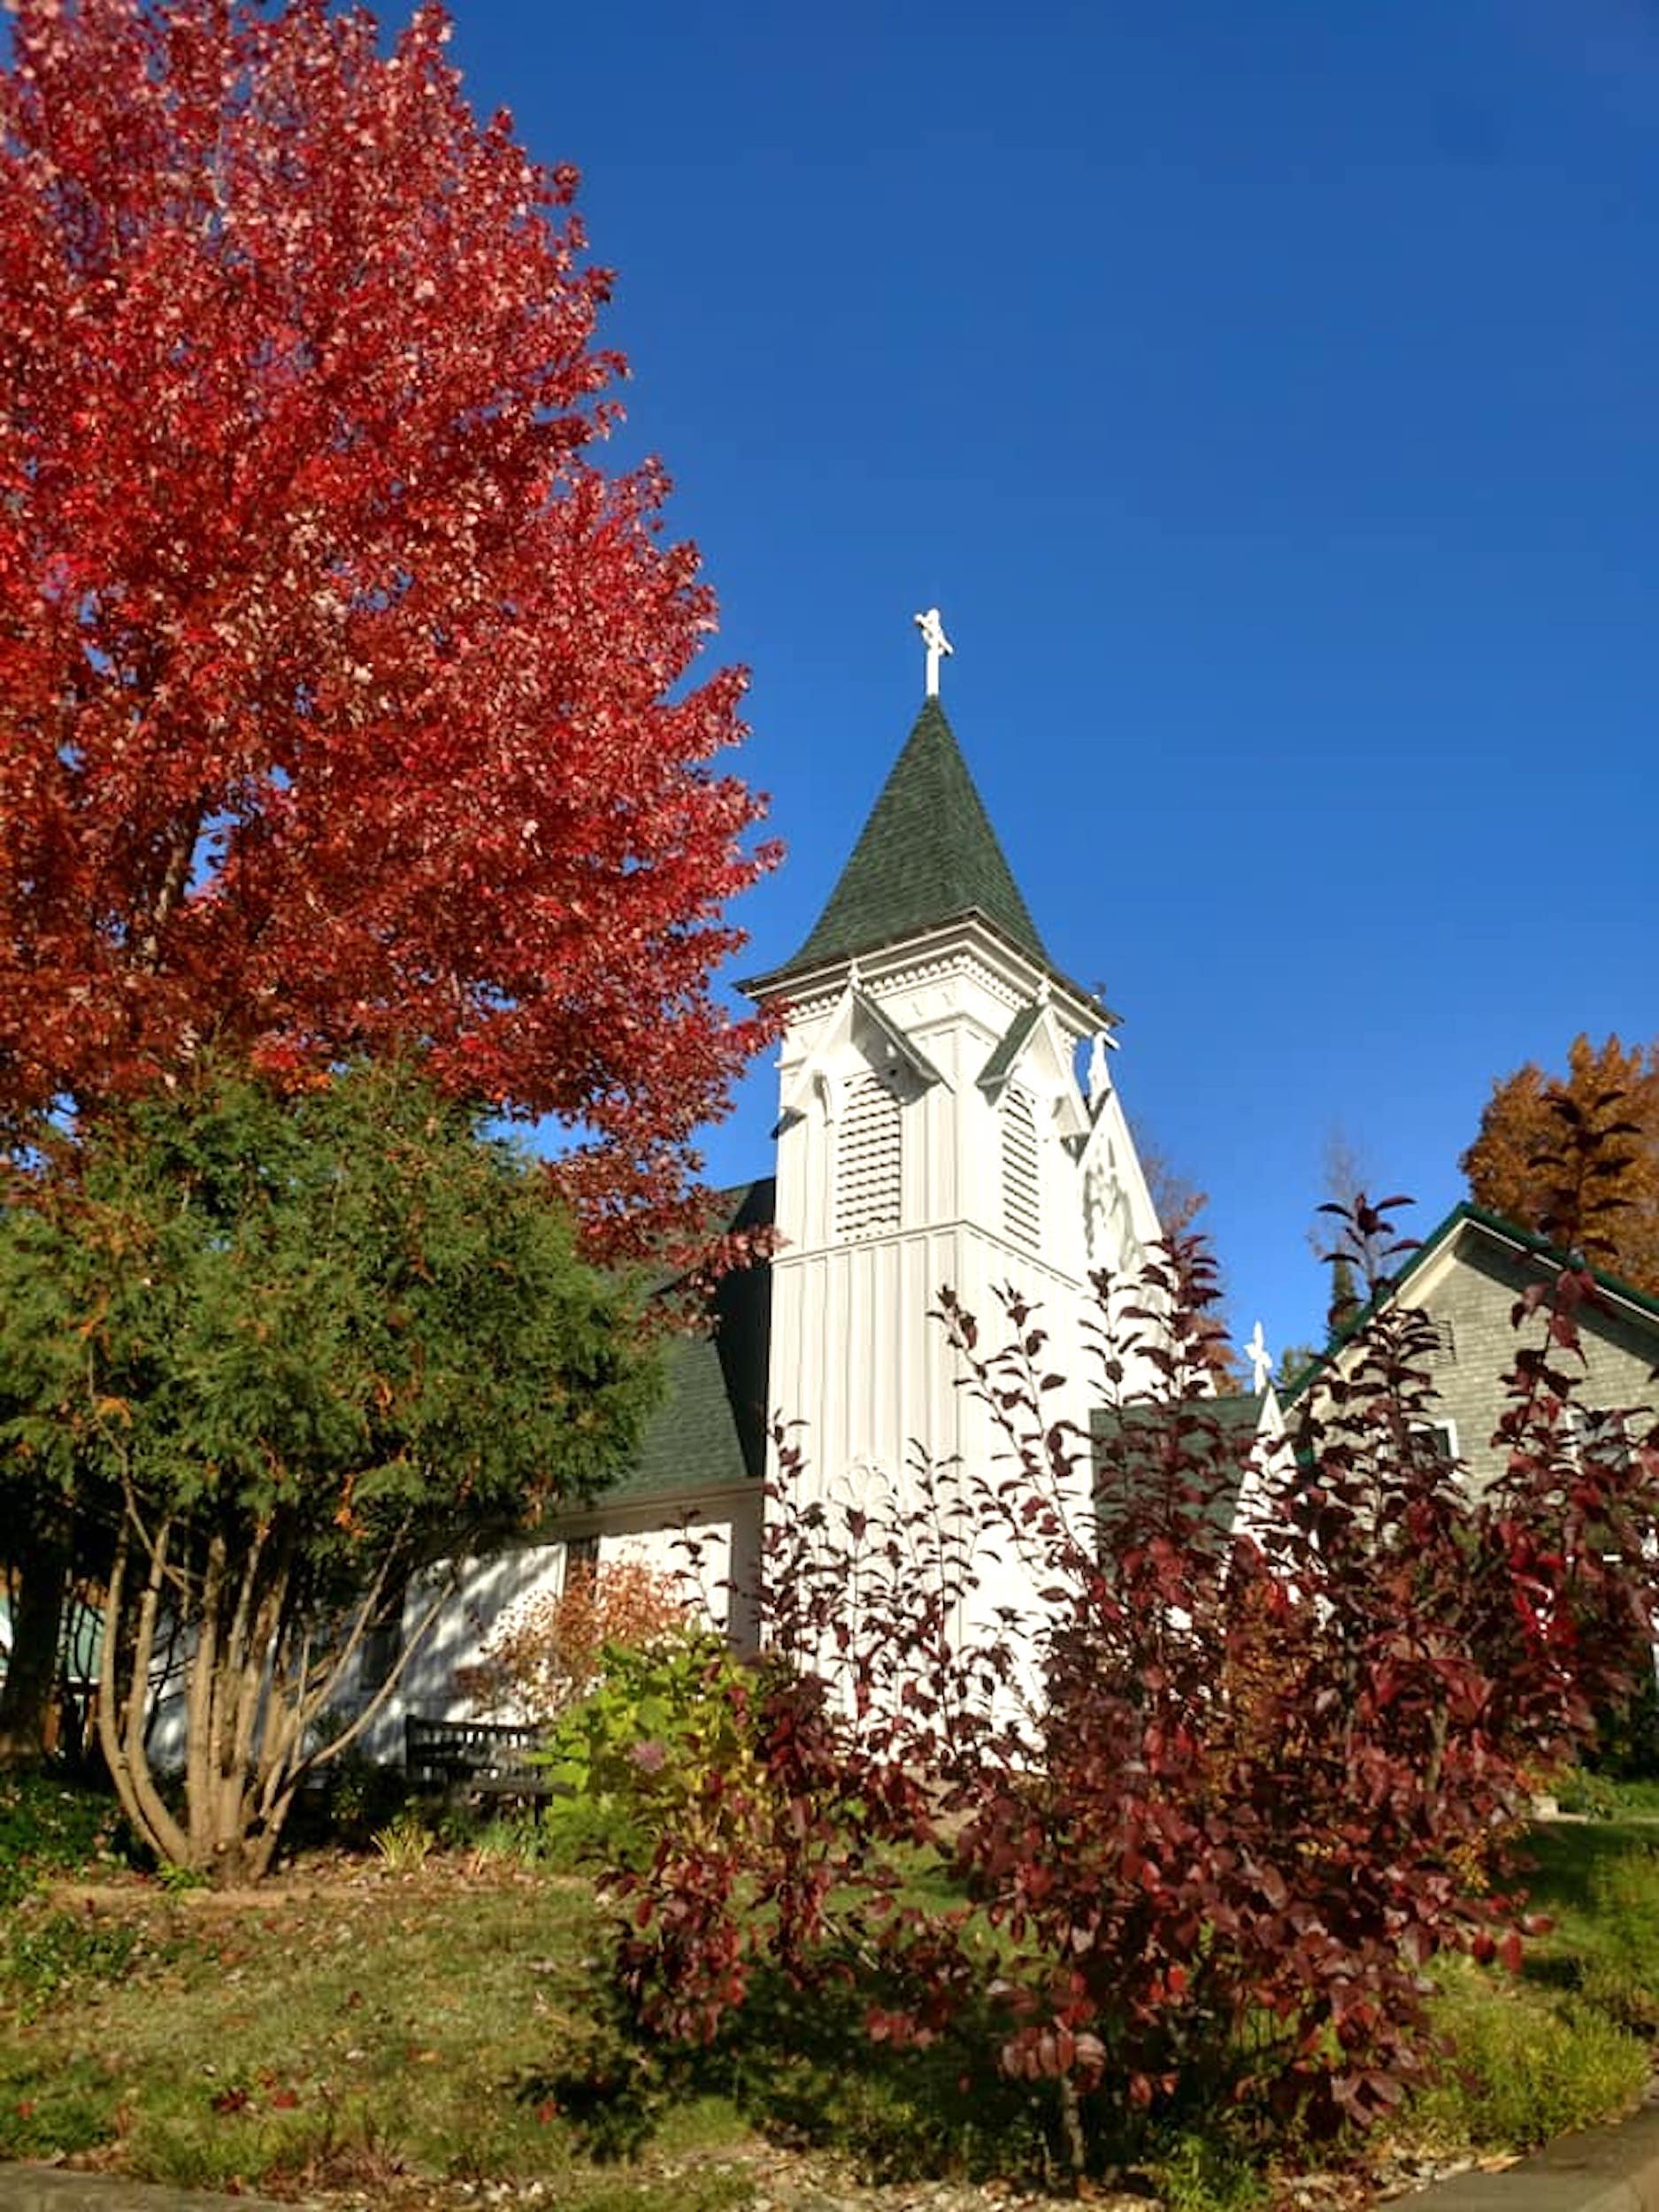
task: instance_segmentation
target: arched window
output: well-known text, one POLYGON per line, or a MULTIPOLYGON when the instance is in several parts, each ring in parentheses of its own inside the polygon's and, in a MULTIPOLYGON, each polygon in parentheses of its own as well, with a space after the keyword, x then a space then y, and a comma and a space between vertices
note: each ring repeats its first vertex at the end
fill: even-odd
POLYGON ((895 1089, 876 1071, 865 1068, 849 1079, 843 1087, 838 1136, 836 1171, 836 1235, 850 1240, 895 1232, 901 1225, 902 1102, 895 1089))
POLYGON ((1024 1092, 1011 1085, 1004 1094, 1002 1110, 1002 1207, 1004 1233, 1010 1240, 1035 1251, 1041 1244, 1039 1149, 1036 1123, 1032 1102, 1024 1092))

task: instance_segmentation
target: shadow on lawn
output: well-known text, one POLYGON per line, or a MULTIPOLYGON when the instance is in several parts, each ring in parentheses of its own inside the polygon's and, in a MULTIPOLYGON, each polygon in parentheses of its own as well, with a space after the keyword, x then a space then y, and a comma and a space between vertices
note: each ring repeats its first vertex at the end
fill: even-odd
MULTIPOLYGON (((803 1993, 777 1976, 757 1976, 744 2003, 705 2050, 667 2054, 640 2044, 618 2015, 594 2021, 585 2048, 559 2068, 519 2077, 514 2092, 525 2104, 557 2110, 588 2156, 605 2162, 637 2157, 671 2116, 703 2099, 718 2099, 767 2138, 796 2148, 833 2148, 870 2180, 902 2181, 940 2173, 1052 2181, 1060 2174, 1058 2101, 1055 2084, 1010 2080, 996 2068, 997 2026, 988 2016, 957 2021, 949 2039, 929 2049, 895 2048, 866 2034, 866 2011, 884 1993, 849 1972, 843 1982, 803 1993)), ((1586 2006, 1650 2039, 1659 2030, 1659 1824, 1639 1821, 1542 1824, 1526 1838, 1516 1873, 1534 1909, 1552 1916, 1555 1932, 1527 1947, 1525 1980, 1574 2006, 1586 2006)), ((1122 2139, 1092 2145, 1093 2170, 1136 2167, 1172 2140, 1215 2128, 1215 2110, 1192 2094, 1128 2124, 1122 2139)), ((1499 2026, 1517 2027, 1501 2007, 1499 2026)))
POLYGON ((865 2180, 899 2180, 946 2170, 979 2177, 1052 2171, 1054 2085, 1011 2082, 995 2068, 989 2024, 976 2037, 971 2025, 931 2049, 901 2048, 872 2040, 864 2027, 871 1992, 849 1985, 799 1993, 779 1976, 757 1977, 742 2010, 713 2044, 702 2050, 664 2055, 640 2046, 619 2024, 598 2027, 581 2063, 519 2078, 514 2093, 529 2106, 549 2105, 570 2124, 588 2155, 603 2162, 636 2157, 654 2136, 670 2108, 705 2097, 721 2098, 768 2139, 800 2148, 830 2147, 853 2160, 865 2180))

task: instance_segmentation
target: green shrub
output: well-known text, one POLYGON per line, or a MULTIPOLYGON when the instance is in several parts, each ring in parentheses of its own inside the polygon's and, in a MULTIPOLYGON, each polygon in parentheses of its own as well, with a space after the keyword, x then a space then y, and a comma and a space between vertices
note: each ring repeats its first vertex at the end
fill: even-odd
POLYGON ((326 1815, 328 1831, 334 1841, 352 1847, 365 1848, 377 1831, 391 1823, 404 1807, 408 1793, 406 1779, 401 1769, 371 1758, 353 1749, 323 1769, 326 1815))
POLYGON ((546 1873, 575 1873, 614 1864, 631 1854, 634 1832, 628 1818, 616 1807, 586 1797, 553 1800, 538 1814, 528 1812, 497 1815, 466 1836, 466 1844, 485 1859, 504 1860, 546 1873))
POLYGON ((1555 1779, 1552 1792, 1560 1811, 1597 1820, 1616 1819, 1619 1810, 1619 1788, 1608 1775, 1579 1764, 1568 1769, 1555 1779))
POLYGON ((659 1637, 645 1647, 605 1646, 599 1686, 558 1717, 537 1761, 569 1795, 554 1801, 544 1817, 549 1828, 593 1855, 630 1866, 647 1863, 662 1832, 693 1817, 703 1778, 715 1771, 741 1790, 747 1776, 758 1786, 758 1775, 745 1722, 747 1671, 723 1640, 709 1629, 689 1628, 659 1637))
POLYGON ((203 1870, 171 1862, 163 1864, 157 1869, 157 1878, 160 1886, 167 1895, 177 1896, 199 1891, 211 1886, 211 1877, 203 1870))
POLYGON ((1580 1962, 1578 1990, 1583 2002, 1619 2026, 1650 2041, 1659 2035, 1659 1989, 1647 1978, 1612 1960, 1592 1958, 1580 1962))
POLYGON ((1659 1778, 1659 1682, 1645 1642, 1632 1662, 1635 1687, 1627 1700, 1599 1715, 1593 1763, 1598 1770, 1620 1781, 1659 1778))
POLYGON ((1588 2003, 1574 1999, 1554 2003, 1525 1987, 1506 1988, 1472 1972, 1452 1978, 1436 2007, 1436 2024, 1449 2039, 1450 2049, 1437 2082, 1417 2099, 1417 2115, 1434 2135, 1481 2148, 1522 2150, 1618 2115, 1640 2097, 1651 2074, 1651 2055, 1643 2041, 1588 2003))
MULTIPOLYGON (((528 1868, 545 1867, 550 1861, 549 1833, 542 1820, 526 1810, 496 1812, 472 1831, 465 1840, 480 1860, 508 1862, 528 1868)), ((439 1831, 441 1841, 449 1839, 442 1823, 439 1831)))
POLYGON ((1265 2200, 1262 2177, 1237 2151, 1210 2135, 1186 2132, 1173 2142, 1156 2163, 1161 2197, 1169 2212, 1248 2212, 1265 2200))
POLYGON ((1659 1850, 1643 1846, 1594 1863, 1589 1876, 1589 1901, 1594 1936, 1579 1965, 1579 1989, 1584 2000, 1620 2024, 1650 2039, 1659 2032, 1659 1850))
POLYGON ((374 1832, 371 1842, 389 1873, 401 1874, 419 1871, 437 1845, 437 1838, 411 1807, 405 1807, 387 1825, 374 1832))

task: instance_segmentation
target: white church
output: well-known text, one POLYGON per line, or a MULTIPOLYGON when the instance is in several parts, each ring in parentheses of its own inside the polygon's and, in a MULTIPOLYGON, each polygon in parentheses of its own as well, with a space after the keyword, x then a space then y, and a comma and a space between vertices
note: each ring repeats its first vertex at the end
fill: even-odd
MULTIPOLYGON (((901 1479, 918 1440, 935 1459, 987 1468, 998 1446, 984 1408, 957 1385, 958 1363, 932 1310, 947 1285, 997 1338, 997 1287, 1011 1284, 1040 1309, 1070 1394, 1056 1409, 1087 1428, 1091 1395, 1082 1328, 1094 1270, 1135 1276, 1161 1231, 1104 1049, 1116 1017, 1055 965, 1010 870, 939 698, 940 664, 949 649, 935 610, 917 618, 926 652, 923 706, 813 929, 793 956, 742 986, 752 999, 783 1014, 774 1174, 733 1194, 733 1225, 776 1228, 773 1259, 725 1279, 708 1334, 671 1347, 669 1393, 634 1463, 599 1500, 519 1549, 471 1565, 432 1642, 411 1662, 399 1704, 438 1718, 467 1716, 454 1680, 506 1607, 557 1586, 575 1563, 628 1556, 667 1565, 687 1526, 698 1533, 710 1609, 741 1643, 750 1636, 772 1417, 797 1424, 810 1481, 830 1487, 901 1479)), ((1027 1591, 987 1594, 1017 1604, 1027 1591)))

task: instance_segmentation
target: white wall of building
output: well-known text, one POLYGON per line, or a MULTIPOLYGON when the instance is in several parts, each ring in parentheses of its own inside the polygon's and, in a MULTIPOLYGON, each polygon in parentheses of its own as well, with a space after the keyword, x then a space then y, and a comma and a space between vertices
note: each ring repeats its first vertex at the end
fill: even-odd
MULTIPOLYGON (((799 1424, 809 1489, 833 1495, 872 1466, 900 1478, 919 1443, 932 1456, 990 1473, 1009 1448, 987 1409, 959 1386, 962 1369, 934 1313, 948 1286, 976 1317, 984 1350, 997 1350, 1010 1334, 999 1294, 1010 1286, 1034 1306, 1050 1340, 1042 1364, 1067 1379, 1044 1407, 1083 1430, 1100 1394, 1084 1320, 1093 1308, 1092 1270, 1137 1274, 1158 1226, 1116 1091, 1104 1084, 1091 1104, 1078 1086, 1075 1060, 1097 1011, 972 917, 926 936, 794 979, 780 1064, 781 1117, 777 1158, 779 1250, 774 1260, 770 1402, 799 1424), (899 1146, 898 1175, 885 1169, 881 1204, 849 1204, 849 1182, 870 1173, 870 1078, 880 1079, 893 1098, 883 1142, 899 1146), (866 1113, 849 1145, 849 1115, 866 1113)), ((1030 1576, 1008 1556, 983 1588, 978 1610, 1031 1604, 1030 1576)), ((1087 1513, 1089 1474, 1080 1445, 1073 1504, 1087 1513)))

